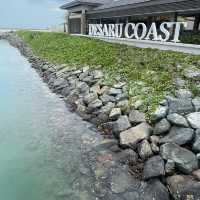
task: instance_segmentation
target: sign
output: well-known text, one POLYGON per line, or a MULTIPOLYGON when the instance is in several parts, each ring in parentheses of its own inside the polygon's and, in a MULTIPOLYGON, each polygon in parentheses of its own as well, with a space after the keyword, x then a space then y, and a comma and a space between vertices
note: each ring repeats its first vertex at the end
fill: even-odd
POLYGON ((154 21, 148 29, 145 23, 136 23, 138 24, 133 23, 129 23, 125 24, 121 23, 113 24, 89 24, 89 35, 92 36, 98 36, 113 37, 120 38, 124 37, 129 39, 146 40, 160 41, 165 42, 170 40, 171 38, 171 42, 180 42, 179 39, 180 32, 181 28, 181 26, 187 27, 187 23, 185 22, 164 22, 157 28, 156 24, 154 21))

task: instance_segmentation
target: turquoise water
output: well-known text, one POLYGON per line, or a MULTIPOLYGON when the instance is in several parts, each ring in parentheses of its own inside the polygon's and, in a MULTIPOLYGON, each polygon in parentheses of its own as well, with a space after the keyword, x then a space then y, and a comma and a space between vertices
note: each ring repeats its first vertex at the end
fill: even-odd
POLYGON ((17 50, 9 45, 6 41, 0 41, 0 200, 60 200, 65 199, 70 200, 76 200, 83 199, 88 200, 93 199, 86 189, 89 180, 80 175, 79 169, 82 164, 82 154, 94 145, 100 141, 99 134, 92 130, 89 124, 83 121, 75 114, 69 112, 62 101, 56 95, 51 93, 47 87, 41 80, 37 73, 31 68, 27 60, 19 54, 17 50))

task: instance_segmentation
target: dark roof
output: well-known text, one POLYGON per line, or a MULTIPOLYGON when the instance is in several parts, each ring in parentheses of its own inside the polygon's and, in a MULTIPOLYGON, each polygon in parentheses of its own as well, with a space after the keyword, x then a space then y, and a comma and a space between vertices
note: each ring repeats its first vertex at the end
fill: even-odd
POLYGON ((111 2, 107 2, 104 4, 95 9, 95 10, 99 10, 109 8, 122 6, 127 5, 142 3, 149 1, 153 1, 151 0, 112 0, 111 2))
POLYGON ((147 15, 165 13, 172 13, 177 12, 182 13, 187 12, 200 13, 200 0, 74 0, 61 6, 62 9, 67 9, 72 8, 79 5, 88 5, 93 6, 93 9, 87 12, 88 19, 89 18, 110 17, 126 16, 147 15))
POLYGON ((111 0, 75 0, 71 1, 65 4, 60 7, 62 9, 66 9, 74 7, 80 5, 85 5, 96 6, 100 6, 104 4, 110 3, 111 0))
POLYGON ((145 15, 167 13, 172 13, 177 12, 181 13, 186 12, 196 12, 200 13, 200 0, 112 0, 112 2, 102 5, 88 12, 88 17, 90 18, 94 18, 99 15, 101 15, 101 17, 109 17, 128 16, 145 15))

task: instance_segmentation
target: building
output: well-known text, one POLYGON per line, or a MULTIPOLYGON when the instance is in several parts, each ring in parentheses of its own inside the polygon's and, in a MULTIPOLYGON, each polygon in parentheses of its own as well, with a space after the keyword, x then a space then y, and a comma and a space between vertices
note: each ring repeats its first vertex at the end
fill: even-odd
POLYGON ((88 24, 92 23, 95 24, 99 23, 104 24, 115 23, 144 22, 148 25, 152 22, 160 23, 164 21, 188 21, 189 25, 188 27, 194 31, 198 31, 200 28, 200 0, 74 0, 61 6, 61 10, 62 9, 66 10, 66 21, 65 21, 67 33, 84 34, 88 34, 88 24))

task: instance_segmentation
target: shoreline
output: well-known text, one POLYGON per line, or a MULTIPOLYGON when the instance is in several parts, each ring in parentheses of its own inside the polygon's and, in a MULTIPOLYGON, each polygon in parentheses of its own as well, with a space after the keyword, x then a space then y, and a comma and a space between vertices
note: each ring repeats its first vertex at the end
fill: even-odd
MULTIPOLYGON (((159 184, 154 182, 155 189, 160 189, 166 196, 167 200, 169 193, 162 183, 169 187, 172 196, 176 197, 176 191, 171 190, 178 179, 178 184, 187 184, 180 191, 182 198, 186 195, 190 194, 192 189, 192 194, 196 199, 200 197, 199 191, 200 185, 200 177, 195 182, 194 177, 189 175, 183 176, 178 174, 190 174, 197 169, 198 159, 198 155, 195 150, 195 154, 190 151, 178 146, 187 145, 194 139, 194 133, 200 128, 195 128, 185 120, 179 116, 174 116, 175 119, 169 119, 169 111, 174 104, 173 113, 180 115, 179 110, 185 112, 184 117, 199 111, 192 102, 194 99, 190 93, 183 91, 179 95, 180 98, 168 97, 160 105, 154 115, 155 123, 154 129, 146 120, 144 114, 137 110, 138 105, 134 108, 130 107, 127 97, 123 92, 124 83, 122 82, 113 86, 109 86, 101 82, 104 73, 99 69, 91 71, 88 66, 84 66, 80 69, 69 69, 64 65, 54 65, 47 62, 34 55, 29 47, 18 37, 11 34, 4 34, 1 38, 6 40, 20 51, 23 56, 25 56, 51 90, 55 93, 62 96, 67 105, 71 105, 72 110, 78 113, 83 119, 95 124, 98 129, 101 130, 105 138, 113 139, 117 139, 119 145, 122 149, 116 145, 114 151, 118 152, 120 151, 124 152, 122 156, 126 164, 129 164, 134 176, 140 171, 139 178, 146 181, 157 180, 166 177, 166 180, 159 184), (172 155, 171 151, 180 151, 183 158, 179 161, 172 155), (173 135, 170 130, 175 126, 179 127, 174 132, 178 135, 180 131, 185 132, 180 138, 173 135), (136 162, 132 160, 137 150, 136 156, 140 158, 136 162), (191 100, 186 100, 182 103, 179 99, 190 98, 191 100), (162 136, 168 132, 170 137, 166 138, 162 136), (191 162, 188 165, 187 158, 191 162), (177 162, 181 162, 178 168, 177 162), (186 159, 183 154, 187 155, 186 159), (177 118, 180 120, 177 123, 177 118)), ((157 196, 154 200, 159 200, 164 199, 163 195, 157 196)))

